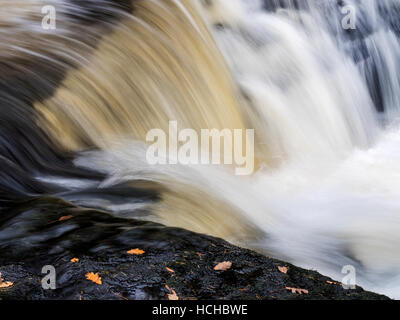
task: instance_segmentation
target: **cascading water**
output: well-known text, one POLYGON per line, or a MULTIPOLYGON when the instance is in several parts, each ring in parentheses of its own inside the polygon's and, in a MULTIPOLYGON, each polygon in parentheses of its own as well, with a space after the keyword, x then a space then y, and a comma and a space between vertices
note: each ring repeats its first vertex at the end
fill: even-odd
MULTIPOLYGON (((0 54, 4 61, 0 68, 8 71, 0 76, 0 98, 4 105, 13 103, 16 109, 10 114, 1 109, 1 163, 12 169, 0 177, 2 198, 50 193, 84 207, 101 208, 122 216, 148 219, 222 237, 233 242, 326 274, 340 280, 342 267, 349 264, 357 268, 358 283, 372 290, 400 297, 400 256, 398 252, 400 221, 400 131, 398 125, 400 90, 400 3, 395 0, 362 0, 358 1, 316 0, 189 0, 135 0, 122 7, 105 2, 82 10, 72 1, 52 1, 51 3, 62 7, 59 24, 64 33, 49 37, 40 30, 15 26, 34 19, 24 11, 8 12, 4 23, 17 37, 11 38, 1 32, 0 54), (233 175, 229 167, 196 165, 150 165, 146 159, 145 133, 154 128, 167 129, 168 120, 177 120, 180 126, 197 130, 204 128, 255 128, 257 172, 250 176, 242 177, 233 175), (342 25, 343 8, 348 5, 356 9, 356 30, 345 30, 342 25), (95 14, 81 31, 73 18, 81 19, 95 7, 95 14), (137 198, 137 188, 157 192, 161 197, 137 198), (111 19, 100 25, 92 22, 99 16, 111 19), (6 144, 4 138, 17 133, 17 138, 6 144), (21 135, 14 127, 24 127, 26 131, 21 135), (34 63, 47 67, 39 72, 34 63), (45 38, 48 46, 38 45, 45 38), (19 74, 28 71, 26 79, 19 74)), ((33 4, 22 0, 19 4, 28 6, 33 4)), ((43 1, 35 0, 39 7, 43 1)))
POLYGON ((347 264, 356 266, 359 272, 359 281, 369 288, 380 290, 398 297, 398 272, 400 265, 400 256, 396 253, 399 242, 397 231, 399 227, 398 181, 398 153, 395 148, 399 140, 397 125, 400 92, 398 74, 400 59, 398 24, 395 17, 400 7, 397 1, 260 1, 237 1, 231 19, 227 18, 225 7, 232 5, 221 1, 209 7, 213 23, 219 25, 215 30, 216 37, 248 102, 248 118, 279 163, 278 168, 257 173, 256 192, 269 194, 264 200, 265 208, 279 218, 270 225, 257 216, 258 226, 269 236, 260 249, 307 267, 314 267, 339 279, 341 267, 347 264), (347 5, 356 8, 357 26, 355 30, 345 30, 342 25, 343 13, 340 9, 347 5))

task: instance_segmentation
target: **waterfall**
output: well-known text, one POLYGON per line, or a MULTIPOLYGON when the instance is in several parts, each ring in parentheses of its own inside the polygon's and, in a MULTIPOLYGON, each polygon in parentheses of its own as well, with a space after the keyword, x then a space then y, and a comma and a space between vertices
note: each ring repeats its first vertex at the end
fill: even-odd
POLYGON ((117 5, 111 0, 82 5, 73 0, 5 0, 0 5, 6 11, 0 14, 0 81, 0 161, 9 170, 0 176, 0 200, 49 193, 84 207, 99 208, 120 216, 149 220, 212 235, 304 267, 315 269, 339 280, 343 279, 342 268, 349 264, 357 269, 357 282, 366 288, 400 298, 400 232, 400 128, 398 122, 400 107, 400 2, 392 0, 127 0, 117 5), (168 131, 169 121, 177 121, 181 129, 254 129, 256 172, 249 176, 235 176, 229 165, 152 165, 146 159, 146 133, 155 128, 168 131), (55 6, 58 13, 57 32, 44 31, 36 25, 39 8, 46 3, 55 6), (355 29, 343 28, 343 20, 355 10, 355 29), (146 199, 136 197, 137 190, 150 190, 158 196, 146 199))
POLYGON ((53 96, 35 105, 43 120, 41 124, 61 143, 68 149, 77 150, 82 149, 87 144, 105 148, 114 140, 123 137, 144 140, 148 131, 154 128, 167 129, 169 119, 177 120, 182 126, 196 129, 205 128, 240 128, 244 126, 237 105, 235 91, 230 74, 204 22, 199 16, 196 3, 191 1, 150 1, 136 1, 134 15, 122 14, 120 22, 114 26, 110 34, 99 42, 93 55, 78 64, 78 69, 68 74, 53 96))
POLYGON ((359 281, 366 286, 398 297, 398 274, 400 257, 396 252, 400 241, 396 231, 400 228, 398 194, 398 152, 395 147, 399 140, 398 123, 400 90, 398 73, 400 60, 398 15, 400 7, 397 1, 272 1, 236 1, 234 6, 228 1, 215 1, 206 8, 210 22, 215 26, 214 33, 246 101, 247 118, 269 150, 270 155, 278 163, 277 168, 259 171, 255 179, 256 193, 264 194, 265 212, 259 217, 255 211, 247 213, 268 236, 259 245, 259 249, 309 268, 317 266, 319 270, 341 279, 341 267, 347 264, 356 266, 359 273, 359 281), (356 15, 356 30, 345 30, 342 25, 346 6, 354 7, 356 15), (272 224, 263 218, 272 213, 275 218, 272 224), (226 16, 228 6, 233 10, 226 16))

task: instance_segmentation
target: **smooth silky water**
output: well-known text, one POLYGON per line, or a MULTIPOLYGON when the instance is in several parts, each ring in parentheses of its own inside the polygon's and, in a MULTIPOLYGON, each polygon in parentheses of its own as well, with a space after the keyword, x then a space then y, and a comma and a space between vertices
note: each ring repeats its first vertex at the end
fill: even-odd
MULTIPOLYGON (((74 154, 74 164, 79 168, 89 168, 107 176, 101 181, 42 172, 35 175, 36 180, 66 188, 56 195, 85 207, 102 208, 120 216, 147 219, 221 237, 235 243, 342 280, 342 266, 353 265, 357 271, 357 283, 370 290, 400 299, 400 127, 398 122, 400 106, 400 3, 395 0, 325 1, 225 0, 137 0, 133 14, 120 11, 117 21, 99 27, 88 28, 86 36, 76 36, 69 23, 65 23, 65 36, 49 40, 50 44, 68 42, 70 46, 42 49, 41 53, 59 61, 66 55, 73 66, 54 88, 54 92, 34 103, 35 122, 60 149, 74 154), (181 128, 256 129, 256 172, 249 176, 236 176, 228 166, 180 165, 150 165, 146 160, 146 133, 153 128, 167 129, 169 120, 177 120, 181 128), (161 202, 128 201, 115 203, 100 192, 122 184, 134 187, 138 180, 161 193, 161 202), (343 30, 341 7, 348 4, 357 8, 357 30, 343 30), (98 194, 85 192, 88 188, 100 190, 98 194)), ((5 50, 0 53, 9 59, 5 50)))

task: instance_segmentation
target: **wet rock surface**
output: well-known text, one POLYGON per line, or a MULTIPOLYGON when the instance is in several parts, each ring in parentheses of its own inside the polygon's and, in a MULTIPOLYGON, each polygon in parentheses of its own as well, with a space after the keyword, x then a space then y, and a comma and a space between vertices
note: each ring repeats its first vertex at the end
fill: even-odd
POLYGON ((387 299, 386 297, 365 291, 360 288, 353 290, 345 290, 331 279, 313 271, 308 271, 230 244, 223 240, 175 228, 171 228, 148 222, 116 218, 105 212, 79 208, 67 202, 54 198, 42 197, 23 201, 5 211, 0 222, 0 271, 4 280, 13 282, 14 286, 0 289, 0 300, 29 299, 104 299, 119 300, 142 299, 168 299, 168 295, 175 291, 179 299, 195 300, 200 299, 387 299), (42 290, 41 281, 45 274, 40 273, 44 265, 51 265, 55 267, 57 288, 53 290, 42 290), (214 267, 222 261, 232 261, 232 267, 225 271, 215 271, 214 267), (85 275, 90 272, 98 273, 102 281, 100 285, 86 279, 85 275), (127 254, 128 250, 139 248, 146 252, 140 255, 127 254), (308 294, 294 293, 286 287, 308 290, 308 294), (277 267, 287 267, 287 273, 281 272, 277 267), (71 262, 71 258, 79 258, 79 262, 71 262))

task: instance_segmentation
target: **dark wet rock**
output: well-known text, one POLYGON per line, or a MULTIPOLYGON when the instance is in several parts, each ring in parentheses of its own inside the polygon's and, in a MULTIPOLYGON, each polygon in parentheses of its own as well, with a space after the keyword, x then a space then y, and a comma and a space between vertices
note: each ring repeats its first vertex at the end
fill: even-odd
POLYGON ((169 288, 175 290, 180 299, 387 299, 386 297, 365 291, 360 288, 353 290, 345 290, 338 284, 328 284, 332 280, 313 271, 308 271, 280 261, 272 259, 246 249, 234 246, 222 240, 176 228, 171 228, 149 222, 116 218, 104 212, 80 208, 58 199, 45 197, 30 199, 10 208, 7 214, 7 219, 0 220, 0 271, 5 280, 15 282, 11 288, 0 289, 0 299, 6 300, 17 299, 168 299, 169 288), (56 268, 57 290, 42 290, 41 280, 45 275, 40 272, 45 265, 52 265, 56 268), (90 272, 99 273, 102 279, 102 285, 96 284, 86 279, 84 275, 90 272), (224 261, 232 261, 232 268, 226 271, 215 271, 213 266, 224 261), (286 287, 306 289, 310 293, 301 295, 290 292, 286 287), (142 255, 128 255, 127 250, 139 248, 146 252, 142 255), (279 265, 288 267, 287 275, 278 270, 279 265), (79 258, 79 262, 73 264, 70 260, 75 257, 79 258), (62 216, 73 216, 66 220, 58 221, 62 216))

